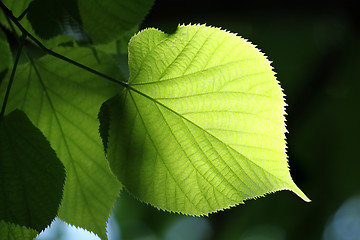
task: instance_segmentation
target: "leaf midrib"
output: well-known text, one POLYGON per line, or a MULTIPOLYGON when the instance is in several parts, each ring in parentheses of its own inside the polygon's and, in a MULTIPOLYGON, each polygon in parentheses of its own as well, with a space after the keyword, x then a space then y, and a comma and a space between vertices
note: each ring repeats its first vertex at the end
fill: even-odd
MULTIPOLYGON (((173 80, 179 78, 186 76, 192 75, 213 69, 222 68, 220 67, 226 66, 230 64, 235 64, 247 60, 261 60, 261 57, 249 58, 241 59, 223 64, 214 66, 212 67, 180 76, 166 79, 161 81, 159 80, 150 82, 142 83, 131 83, 133 79, 137 79, 141 69, 145 61, 151 53, 155 51, 160 45, 169 38, 164 38, 154 45, 152 49, 148 51, 139 65, 138 70, 135 75, 135 77, 129 79, 129 83, 126 87, 128 90, 133 91, 139 94, 157 104, 161 106, 178 116, 182 119, 187 121, 191 124, 195 126, 209 135, 213 137, 222 143, 228 148, 234 151, 248 160, 264 171, 268 172, 271 175, 285 183, 287 182, 283 180, 274 175, 270 172, 260 166, 256 163, 239 152, 227 144, 222 141, 217 137, 212 134, 205 129, 201 127, 171 108, 160 102, 156 99, 140 91, 133 87, 134 86, 138 85, 138 86, 142 85, 158 83, 160 82, 173 80)), ((155 30, 160 32, 164 34, 163 32, 155 29, 155 30)), ((167 67, 164 71, 168 69, 167 67)), ((131 44, 131 40, 130 42, 129 44, 131 44)))
MULTIPOLYGON (((137 83, 131 83, 135 80, 136 80, 140 72, 140 69, 138 72, 137 76, 132 79, 134 79, 133 81, 130 77, 129 84, 130 85, 134 86, 139 85, 146 85, 160 83, 170 81, 177 79, 184 78, 182 77, 187 77, 201 73, 211 70, 215 70, 222 67, 234 64, 237 64, 246 61, 252 61, 261 60, 261 58, 259 57, 255 57, 253 58, 245 58, 234 61, 231 61, 223 64, 210 67, 200 70, 186 74, 179 76, 169 78, 161 79, 161 78, 154 81, 137 83)), ((163 71, 165 72, 165 71, 167 68, 163 71)))
MULTIPOLYGON (((67 142, 66 136, 64 132, 56 111, 49 94, 45 85, 45 84, 42 79, 39 71, 36 66, 35 62, 29 54, 27 54, 30 62, 34 69, 37 77, 45 93, 46 97, 49 102, 50 107, 54 115, 61 134, 65 145, 65 148, 68 153, 71 165, 77 182, 78 182, 79 186, 81 186, 81 184, 77 170, 75 166, 75 162, 67 142)), ((96 218, 93 212, 82 188, 83 187, 79 187, 80 189, 81 194, 83 197, 84 201, 86 204, 88 211, 94 220, 96 219, 96 218)), ((102 229, 102 227, 98 225, 97 221, 93 221, 97 227, 98 229, 102 229)))
POLYGON ((168 167, 165 163, 162 156, 159 154, 159 150, 157 149, 156 145, 153 141, 153 140, 150 135, 147 129, 144 121, 142 117, 141 116, 140 112, 138 108, 135 100, 131 94, 130 92, 129 94, 132 99, 142 122, 148 135, 150 140, 155 148, 159 156, 167 170, 168 174, 169 173, 173 180, 178 186, 180 190, 184 195, 187 199, 190 204, 194 206, 198 211, 199 209, 191 200, 187 194, 186 195, 184 191, 182 188, 179 184, 175 179, 168 167))
MULTIPOLYGON (((183 116, 179 113, 164 104, 160 102, 148 95, 132 87, 132 85, 127 85, 127 89, 135 92, 150 100, 156 104, 157 104, 163 107, 176 115, 182 119, 188 122, 206 133, 210 136, 214 137, 215 139, 219 141, 227 147, 240 155, 255 165, 275 178, 279 180, 284 183, 288 183, 286 181, 282 179, 260 166, 255 162, 240 153, 232 147, 227 144, 200 126, 189 119, 183 116)), ((139 112, 138 108, 137 111, 139 112)))
MULTIPOLYGON (((213 188, 217 187, 210 182, 204 175, 204 174, 197 169, 191 159, 183 148, 172 130, 169 126, 167 121, 160 109, 157 105, 155 105, 157 108, 167 126, 168 126, 169 130, 179 146, 181 146, 181 149, 184 154, 189 161, 191 165, 196 172, 200 174, 202 178, 208 182, 213 188)), ((217 169, 211 161, 207 161, 210 163, 210 168, 214 170, 217 174, 221 176, 222 180, 227 182, 230 186, 235 192, 239 190, 231 183, 231 182, 227 180, 223 174, 217 169)), ((205 158, 209 158, 207 156, 199 144, 195 140, 197 147, 205 158)), ((239 181, 243 182, 246 187, 249 188, 238 176, 230 167, 230 171, 237 177, 239 181)), ((185 127, 193 139, 195 139, 195 137, 192 133, 190 129, 184 124, 185 127)), ((221 155, 215 150, 217 149, 213 148, 219 156, 221 155)), ((199 186, 200 192, 202 188, 199 186)), ((211 207, 210 203, 208 207, 211 207)), ((226 197, 230 199, 227 195, 226 197)), ((222 192, 218 190, 217 188, 217 191, 222 192)), ((180 120, 184 121, 183 119, 180 120)), ((206 200, 208 201, 207 197, 206 200)))

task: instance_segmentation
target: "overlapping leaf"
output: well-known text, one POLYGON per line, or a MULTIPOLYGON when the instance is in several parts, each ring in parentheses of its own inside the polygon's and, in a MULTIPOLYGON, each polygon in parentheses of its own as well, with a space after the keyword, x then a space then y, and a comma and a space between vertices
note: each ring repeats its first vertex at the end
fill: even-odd
MULTIPOLYGON (((117 86, 81 69, 75 67, 70 64, 50 56, 46 56, 36 60, 32 60, 28 63, 18 66, 8 103, 7 111, 11 111, 16 108, 22 109, 30 119, 43 133, 49 141, 66 168, 66 177, 63 199, 59 211, 59 217, 71 224, 82 227, 99 235, 102 239, 106 239, 105 227, 110 211, 119 192, 120 185, 111 172, 106 161, 98 131, 98 125, 97 116, 101 103, 119 90, 117 86)), ((88 66, 115 77, 120 77, 118 70, 113 61, 99 52, 96 59, 89 49, 73 48, 64 49, 60 48, 56 51, 88 66)), ((2 101, 6 84, 1 84, 0 89, 0 100, 2 101)))
MULTIPOLYGON (((19 17, 23 13, 29 13, 29 9, 27 9, 32 0, 19 0, 15 1, 9 0, 3 0, 3 2, 7 8, 9 8, 15 17, 19 17)), ((62 44, 66 43, 70 43, 74 40, 73 37, 68 36, 64 35, 59 35, 55 37, 48 40, 44 40, 40 38, 37 39, 44 44, 48 48, 52 49, 62 44)), ((12 27, 10 26, 6 16, 4 15, 3 11, 0 11, 0 24, 6 27, 10 31, 15 30, 17 35, 20 36, 22 33, 15 25, 14 23, 11 23, 12 27)), ((37 36, 30 22, 26 16, 28 15, 25 14, 19 22, 26 30, 34 36, 37 37, 37 36)), ((49 20, 46 20, 46 26, 50 25, 48 24, 49 20)), ((57 32, 58 35, 64 32, 57 32)), ((55 29, 51 26, 53 31, 55 29)), ((60 24, 62 23, 57 23, 60 24)))
POLYGON ((15 110, 0 120, 0 216, 0 220, 34 229, 40 232, 46 228, 56 216, 62 197, 65 174, 64 166, 57 157, 56 154, 44 136, 30 121, 23 112, 19 110, 15 110))
POLYGON ((107 103, 111 113, 108 149, 108 160, 113 171, 126 188, 139 199, 162 209, 194 215, 204 215, 241 203, 245 200, 258 197, 268 193, 286 189, 293 191, 303 199, 309 201, 292 180, 288 168, 286 152, 283 94, 268 60, 254 46, 238 36, 219 29, 200 25, 180 26, 175 34, 169 35, 155 29, 147 29, 131 39, 129 46, 129 64, 130 74, 129 87, 117 98, 107 103))
POLYGON ((33 240, 36 236, 39 233, 33 229, 28 228, 23 226, 15 225, 17 224, 10 223, 0 220, 0 239, 3 240, 33 240))
POLYGON ((10 50, 9 45, 5 36, 3 32, 0 29, 0 84, 1 82, 1 73, 5 70, 11 65, 12 59, 11 53, 10 50))
POLYGON ((80 14, 82 19, 83 25, 91 39, 92 39, 94 43, 104 43, 118 38, 136 26, 139 25, 149 11, 155 0, 130 0, 132 1, 124 0, 79 0, 78 3, 80 14))
POLYGON ((73 37, 79 41, 86 41, 87 37, 83 30, 81 25, 81 21, 78 8, 77 1, 71 0, 35 0, 31 3, 27 17, 31 24, 37 35, 44 39, 49 39, 58 35, 68 35, 73 37))
MULTIPOLYGON (((15 0, 17 1, 9 0, 2 0, 2 1, 6 6, 6 7, 10 9, 14 15, 14 16, 19 17, 27 8, 32 0, 15 0)), ((0 10, 0 23, 6 27, 10 30, 12 30, 7 19, 7 18, 4 13, 0 10)), ((30 25, 29 20, 28 22, 26 18, 24 18, 19 22, 27 29, 29 29, 30 25)), ((20 30, 16 29, 18 34, 21 34, 20 30)))
POLYGON ((134 0, 130 1, 122 0, 67 0, 63 1, 57 0, 34 0, 28 14, 28 18, 32 26, 37 34, 44 39, 48 39, 57 35, 62 34, 73 36, 76 40, 95 43, 107 43, 113 40, 125 38, 128 31, 139 25, 149 11, 155 0, 134 0))
POLYGON ((9 45, 5 36, 4 34, 0 29, 0 84, 5 76, 10 66, 11 66, 12 58, 10 50, 9 45))

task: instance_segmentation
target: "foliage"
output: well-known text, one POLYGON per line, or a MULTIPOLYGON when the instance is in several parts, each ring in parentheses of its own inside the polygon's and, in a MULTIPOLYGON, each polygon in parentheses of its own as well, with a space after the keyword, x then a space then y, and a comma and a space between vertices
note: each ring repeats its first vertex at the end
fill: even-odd
MULTIPOLYGON (((33 0, 28 7, 28 1, 6 1, 0 3, 3 13, 0 19, 7 32, 17 38, 27 39, 22 52, 23 42, 11 43, 19 48, 17 57, 13 65, 9 47, 4 34, 0 34, 1 70, 0 98, 2 109, 0 123, 2 176, 12 176, 1 180, 4 187, 0 209, 10 206, 12 212, 30 211, 25 220, 1 210, 1 237, 10 235, 15 239, 30 239, 47 226, 56 215, 70 224, 87 229, 106 239, 105 224, 122 185, 137 198, 161 209, 192 215, 205 215, 242 203, 247 199, 260 197, 267 193, 286 189, 291 190, 305 200, 310 201, 291 179, 287 163, 285 136, 284 99, 269 62, 259 50, 242 38, 220 29, 201 25, 179 26, 175 34, 169 35, 155 29, 146 29, 129 39, 154 2, 146 0, 128 1, 53 1, 33 0), (46 195, 41 212, 30 200, 23 205, 8 196, 11 189, 20 197, 25 194, 16 181, 30 179, 34 174, 35 178, 25 185, 26 194, 36 199, 46 195), (119 60, 128 57, 123 55, 125 41, 129 41, 129 81, 125 82, 124 71, 118 65, 119 60), (18 170, 13 163, 14 159, 20 163, 21 175, 13 174, 18 170), (42 170, 42 161, 55 164, 42 170), (17 19, 8 8, 21 17, 17 19), (65 179, 62 169, 62 164, 65 168, 65 179), (101 122, 99 130, 98 116, 101 122)), ((33 200, 38 205, 40 200, 33 200)))

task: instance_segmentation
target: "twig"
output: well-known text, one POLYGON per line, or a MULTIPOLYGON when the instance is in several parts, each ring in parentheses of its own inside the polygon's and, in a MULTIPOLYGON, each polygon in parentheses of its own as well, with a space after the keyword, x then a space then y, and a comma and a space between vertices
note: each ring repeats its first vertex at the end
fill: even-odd
POLYGON ((15 18, 19 21, 22 20, 22 19, 27 13, 29 9, 30 5, 18 16, 20 17, 15 18))

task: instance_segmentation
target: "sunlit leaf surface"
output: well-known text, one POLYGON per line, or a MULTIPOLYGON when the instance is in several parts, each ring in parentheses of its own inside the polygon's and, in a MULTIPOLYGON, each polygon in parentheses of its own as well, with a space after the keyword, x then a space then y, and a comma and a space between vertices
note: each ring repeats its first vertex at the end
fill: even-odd
POLYGON ((263 54, 250 43, 240 37, 220 29, 199 25, 180 26, 175 34, 169 35, 155 29, 147 29, 132 38, 129 45, 129 64, 130 74, 129 87, 118 97, 106 103, 111 110, 108 149, 108 160, 113 171, 126 188, 136 197, 161 209, 193 215, 203 215, 223 209, 266 194, 285 189, 293 191, 305 201, 309 200, 293 182, 289 173, 286 153, 284 108, 285 104, 282 91, 275 77, 269 62, 263 54))

